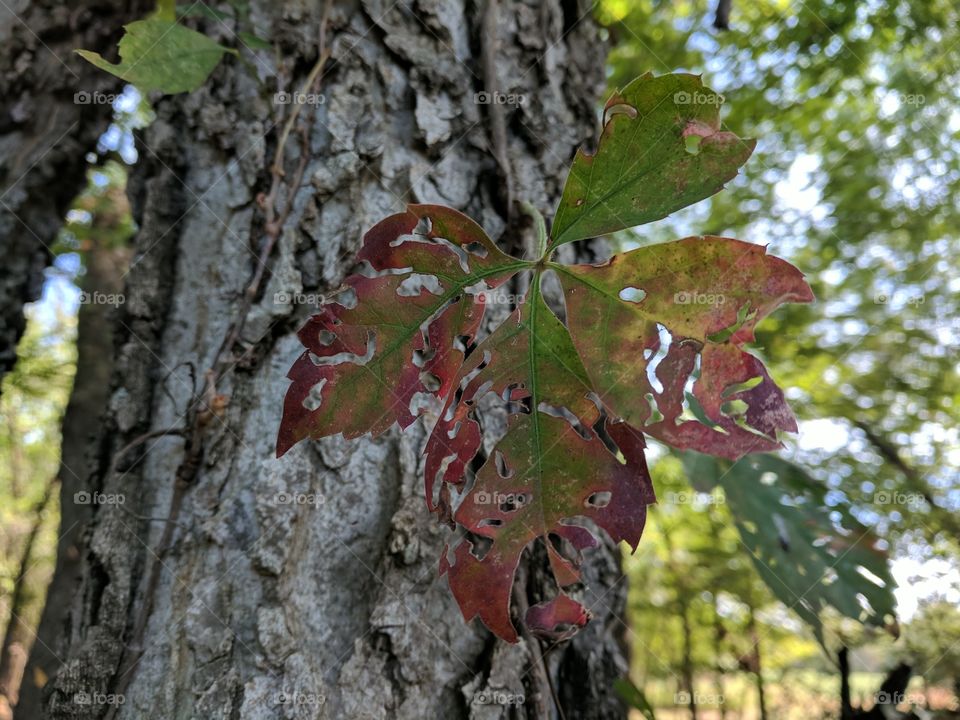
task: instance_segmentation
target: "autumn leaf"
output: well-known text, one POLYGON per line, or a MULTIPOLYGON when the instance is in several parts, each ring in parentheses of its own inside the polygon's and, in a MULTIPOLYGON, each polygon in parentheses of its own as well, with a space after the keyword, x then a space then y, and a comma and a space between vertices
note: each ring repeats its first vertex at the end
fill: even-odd
POLYGON ((692 448, 730 459, 780 446, 780 433, 797 430, 793 415, 759 359, 746 350, 758 322, 783 303, 813 300, 801 273, 760 246, 722 237, 693 237, 620 254, 599 265, 563 265, 551 260, 556 245, 656 219, 719 190, 747 158, 753 145, 719 130, 718 97, 691 75, 640 78, 614 97, 597 154, 576 156, 549 240, 541 217, 537 223, 541 258, 524 260, 502 254, 477 224, 450 208, 418 204, 377 224, 366 236, 358 258, 364 264, 299 332, 306 350, 292 367, 277 448, 281 455, 300 440, 341 433, 348 438, 410 425, 433 399, 443 407, 425 446, 425 499, 431 512, 458 531, 441 557, 440 566, 467 621, 477 617, 503 640, 518 640, 510 605, 516 572, 524 552, 537 543, 544 545, 556 586, 545 601, 530 606, 523 621, 528 631, 553 640, 567 639, 589 620, 590 611, 575 599, 584 551, 599 544, 598 531, 636 548, 654 494, 644 455, 645 433, 681 449, 692 448), (482 340, 483 292, 503 284, 522 271, 529 277, 529 290, 506 319, 482 340), (506 430, 485 458, 481 403, 493 401, 507 415, 506 430), (548 273, 556 274, 561 292, 548 304, 542 284, 548 273))
MULTIPOLYGON (((459 376, 470 380, 434 428, 426 449, 426 494, 434 510, 449 516, 449 483, 439 486, 440 499, 433 503, 437 477, 446 462, 454 461, 456 471, 446 479, 459 486, 463 461, 478 452, 482 433, 472 411, 483 396, 492 392, 511 402, 512 412, 508 431, 479 472, 472 488, 460 496, 453 520, 471 534, 443 553, 440 572, 449 575, 451 589, 468 621, 477 616, 497 635, 512 642, 517 636, 510 619, 510 593, 522 552, 537 538, 544 542, 559 589, 578 582, 582 551, 598 543, 583 521, 588 519, 606 531, 614 541, 626 540, 635 550, 644 526, 647 505, 656 501, 644 458, 642 434, 623 423, 609 423, 591 397, 592 389, 565 327, 542 300, 537 274, 525 303, 476 349, 459 376)), ((547 635, 555 630, 542 626, 548 617, 560 622, 559 615, 534 611, 539 629, 547 635)), ((584 617, 586 610, 572 611, 569 597, 564 603, 565 616, 584 617)))
POLYGON ((522 262, 501 253, 476 223, 450 208, 428 205, 411 205, 406 212, 385 219, 368 232, 357 260, 369 264, 369 273, 349 276, 341 293, 335 296, 301 329, 299 336, 306 349, 288 374, 293 383, 287 394, 277 453, 281 455, 302 438, 341 433, 350 439, 368 432, 377 435, 397 423, 407 428, 417 418, 409 405, 416 395, 445 397, 463 361, 466 344, 473 340, 484 314, 484 303, 478 299, 482 290, 498 286, 523 266, 522 262))
POLYGON ((695 449, 735 460, 748 452, 775 450, 780 447, 779 432, 796 432, 796 422, 783 396, 758 359, 741 348, 752 340, 755 324, 783 302, 810 302, 814 297, 800 272, 785 262, 766 254, 764 247, 719 237, 692 237, 675 242, 649 246, 619 255, 602 265, 552 266, 559 274, 566 302, 568 327, 598 393, 620 417, 658 439, 680 449, 695 449))

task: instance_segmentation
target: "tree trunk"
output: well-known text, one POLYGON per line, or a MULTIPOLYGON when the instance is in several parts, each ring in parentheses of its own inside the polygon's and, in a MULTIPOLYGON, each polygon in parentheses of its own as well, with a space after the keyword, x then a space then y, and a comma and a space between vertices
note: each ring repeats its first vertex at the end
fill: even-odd
POLYGON ((760 720, 767 720, 768 717, 767 712, 765 696, 765 688, 762 671, 762 663, 760 641, 756 623, 754 608, 752 604, 749 607, 748 626, 750 637, 753 647, 753 667, 758 697, 759 715, 760 720))
POLYGON ((119 37, 122 24, 146 10, 152 3, 115 0, 93 0, 77 7, 54 0, 9 0, 0 4, 0 96, 5 100, 0 116, 0 257, 0 379, 14 366, 16 347, 25 327, 23 305, 38 299, 53 244, 67 208, 83 185, 87 153, 93 149, 112 112, 110 104, 91 101, 95 92, 116 92, 122 83, 82 60, 72 51, 82 47, 107 53, 119 37))
POLYGON ((545 669, 536 663, 547 648, 502 644, 477 625, 466 626, 436 567, 449 530, 435 524, 421 499, 423 427, 347 442, 338 437, 300 445, 278 461, 273 454, 287 369, 300 351, 294 332, 316 306, 316 295, 335 289, 351 266, 365 229, 410 201, 445 203, 469 213, 507 246, 520 244, 511 198, 526 199, 551 214, 575 146, 594 135, 594 104, 602 86, 604 59, 587 3, 509 0, 493 4, 422 0, 412 7, 383 0, 334 5, 323 42, 321 3, 252 1, 243 20, 207 23, 206 32, 237 47, 235 31, 254 32, 279 48, 225 61, 199 91, 158 101, 156 122, 144 133, 130 190, 139 230, 119 319, 109 410, 91 454, 90 490, 100 493, 81 553, 82 582, 56 628, 65 639, 64 663, 45 689, 48 718, 287 718, 557 717, 554 695, 568 718, 624 717, 610 686, 627 669, 619 630, 626 595, 615 547, 599 548, 586 570, 595 618, 584 634, 546 653, 545 669), (298 89, 319 60, 321 41, 332 51, 316 87, 324 101, 302 106, 286 146, 279 192, 271 193, 271 167, 284 122, 295 106, 275 103, 274 94, 298 89), (522 105, 477 104, 479 92, 522 95, 522 105), (323 498, 311 506, 276 502, 282 492, 323 498), (273 247, 269 216, 287 217, 273 247), (254 282, 261 252, 269 265, 262 284, 254 282), (520 700, 520 704, 485 705, 489 697, 520 700))
MULTIPOLYGON (((113 309, 107 304, 88 303, 79 307, 77 334, 77 367, 73 389, 62 422, 61 461, 58 477, 60 488, 60 530, 58 536, 56 564, 52 581, 46 591, 46 600, 35 640, 32 644, 17 707, 19 717, 32 718, 41 716, 43 686, 59 667, 67 644, 63 629, 67 624, 67 613, 80 579, 83 536, 93 515, 93 505, 76 502, 79 493, 90 492, 91 459, 87 456, 91 440, 95 436, 96 420, 106 412, 113 366, 113 309)), ((84 255, 84 273, 80 287, 90 295, 115 296, 123 291, 123 274, 129 264, 128 247, 108 247, 94 239, 84 255)))
POLYGON ((56 481, 50 481, 47 486, 43 495, 34 508, 32 522, 29 532, 24 540, 9 609, 7 622, 0 651, 0 718, 10 718, 9 707, 17 705, 19 691, 32 635, 32 629, 24 618, 31 595, 28 576, 31 566, 35 544, 42 527, 46 510, 54 493, 56 481))

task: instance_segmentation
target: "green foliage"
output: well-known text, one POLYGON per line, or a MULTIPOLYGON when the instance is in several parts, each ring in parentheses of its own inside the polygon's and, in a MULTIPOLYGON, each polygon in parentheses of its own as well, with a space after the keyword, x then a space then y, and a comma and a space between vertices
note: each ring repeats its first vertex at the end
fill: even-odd
POLYGON ((0 527, 4 528, 0 540, 0 618, 7 621, 11 597, 17 582, 24 583, 25 602, 20 610, 26 622, 32 624, 37 622, 56 554, 57 524, 56 503, 50 503, 42 518, 42 524, 31 555, 28 576, 20 579, 20 565, 25 543, 35 521, 36 509, 59 471, 60 424, 72 383, 75 359, 74 341, 75 321, 67 316, 40 317, 32 310, 28 319, 27 329, 17 348, 18 360, 12 371, 4 377, 0 403, 0 527))
POLYGON ((956 544, 956 488, 960 480, 960 438, 956 420, 960 403, 960 372, 953 349, 960 345, 960 292, 952 258, 959 255, 960 144, 957 140, 960 55, 946 50, 960 43, 960 7, 949 0, 900 0, 878 3, 845 3, 832 0, 733 2, 732 31, 714 31, 710 9, 704 3, 604 0, 597 12, 616 42, 610 56, 610 93, 639 73, 667 68, 709 73, 713 87, 727 98, 722 127, 733 127, 759 138, 752 170, 734 180, 735 192, 723 193, 641 236, 624 233, 621 240, 632 244, 667 238, 691 226, 771 244, 770 249, 805 270, 819 303, 787 308, 761 327, 757 338, 803 419, 817 419, 820 428, 833 418, 837 446, 799 451, 794 457, 814 476, 853 503, 862 519, 892 539, 919 534, 936 545, 956 544), (880 453, 858 426, 861 422, 890 442, 926 487, 919 485, 880 453), (928 493, 936 508, 921 498, 928 493))
POLYGON ((932 682, 943 682, 960 692, 960 628, 960 608, 955 603, 943 600, 925 603, 904 630, 910 655, 919 673, 932 682))
POLYGON ((236 52, 222 46, 200 33, 185 27, 166 17, 167 12, 159 12, 153 16, 127 25, 119 45, 120 63, 111 63, 95 52, 84 50, 76 51, 84 58, 98 67, 136 86, 143 92, 155 90, 168 94, 173 94, 192 91, 202 85, 226 52, 236 52))
POLYGON ((778 599, 812 627, 818 640, 825 642, 821 614, 829 607, 849 618, 874 626, 892 626, 895 618, 894 583, 889 571, 887 553, 879 548, 877 538, 850 515, 849 508, 836 502, 828 503, 826 489, 797 466, 772 455, 755 455, 732 464, 694 453, 684 455, 684 464, 691 483, 700 490, 711 491, 722 487, 724 499, 734 518, 744 546, 748 550, 760 576, 778 599))

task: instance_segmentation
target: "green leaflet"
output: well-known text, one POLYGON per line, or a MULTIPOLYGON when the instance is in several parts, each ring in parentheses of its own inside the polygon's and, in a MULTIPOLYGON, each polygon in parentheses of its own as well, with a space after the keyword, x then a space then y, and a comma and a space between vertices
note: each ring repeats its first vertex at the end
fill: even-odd
POLYGON ((688 477, 697 490, 708 491, 721 486, 744 545, 749 551, 759 574, 777 598, 794 611, 812 628, 819 642, 825 643, 820 613, 829 607, 846 617, 877 627, 891 626, 895 615, 894 581, 889 571, 887 553, 878 547, 876 536, 853 518, 847 506, 827 502, 827 489, 797 466, 772 455, 750 455, 733 464, 695 453, 681 453, 688 477))
POLYGON ((94 51, 76 50, 80 55, 96 66, 136 86, 143 92, 158 90, 166 94, 173 94, 192 91, 202 85, 225 53, 234 51, 218 44, 204 35, 162 17, 159 10, 157 15, 125 25, 126 32, 119 44, 120 63, 112 64, 94 51))
POLYGON ((698 75, 674 74, 657 77, 648 74, 636 79, 609 99, 604 110, 604 126, 596 153, 592 156, 579 149, 568 176, 552 229, 553 247, 651 222, 718 192, 737 172, 753 151, 756 141, 741 139, 731 132, 720 131, 719 109, 724 98, 703 85, 698 75))

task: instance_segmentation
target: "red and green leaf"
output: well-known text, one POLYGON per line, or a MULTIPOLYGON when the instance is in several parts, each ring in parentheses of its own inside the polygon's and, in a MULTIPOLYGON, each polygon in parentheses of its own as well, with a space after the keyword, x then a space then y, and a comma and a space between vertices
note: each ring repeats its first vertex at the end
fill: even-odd
POLYGON ((559 273, 566 301, 568 327, 598 394, 619 416, 650 435, 680 449, 693 449, 733 459, 749 452, 774 450, 780 447, 779 432, 796 432, 796 422, 783 396, 758 359, 741 348, 752 340, 755 324, 783 302, 810 302, 813 296, 801 273, 783 260, 767 255, 763 247, 735 240, 708 236, 649 246, 616 256, 603 265, 553 266, 559 273))
POLYGON ((558 208, 551 242, 541 234, 542 259, 520 260, 501 253, 477 224, 450 208, 418 204, 377 224, 366 236, 358 258, 368 267, 346 279, 342 291, 323 305, 299 333, 306 350, 293 366, 277 445, 280 455, 300 440, 341 433, 348 438, 413 423, 425 398, 439 398, 444 408, 425 446, 425 494, 428 507, 444 522, 462 530, 441 557, 441 568, 467 620, 477 617, 500 637, 514 642, 518 635, 510 613, 515 574, 525 550, 543 543, 557 586, 552 598, 529 608, 523 621, 530 632, 556 640, 567 638, 588 621, 589 612, 571 596, 584 550, 597 545, 597 529, 636 548, 654 495, 644 456, 644 432, 678 448, 690 448, 733 459, 749 452, 778 449, 780 433, 797 429, 793 415, 760 361, 746 350, 757 322, 785 302, 809 302, 813 296, 799 271, 755 245, 718 237, 692 237, 615 256, 605 264, 565 266, 550 261, 557 245, 652 221, 719 191, 748 157, 754 144, 719 129, 719 97, 690 75, 639 78, 612 98, 596 155, 577 154, 558 208), (477 345, 485 309, 479 293, 502 284, 522 270, 533 275, 528 294, 513 313, 477 345), (506 431, 484 460, 480 401, 503 403, 507 412, 506 431), (542 297, 541 278, 547 269, 558 275, 565 305, 562 322, 542 297))
MULTIPOLYGON (((459 497, 453 519, 469 535, 444 553, 440 565, 467 620, 478 617, 500 637, 513 642, 517 636, 510 619, 510 597, 515 573, 523 551, 538 539, 544 542, 559 589, 578 582, 581 552, 597 543, 584 520, 593 521, 616 541, 625 540, 635 549, 644 525, 647 505, 656 501, 644 458, 642 434, 623 423, 609 423, 591 397, 593 392, 566 328, 545 304, 540 293, 537 274, 526 302, 480 344, 460 374, 467 380, 462 393, 437 424, 426 447, 427 499, 438 512, 448 516, 450 506, 449 483, 441 486, 442 498, 434 503, 434 490, 445 462, 452 458, 459 464, 449 481, 460 486, 463 458, 472 458, 479 449, 481 433, 473 411, 483 396, 493 392, 514 407, 506 434, 477 474, 475 484, 459 497)), ((586 611, 568 597, 557 605, 532 609, 528 624, 547 635, 558 631, 543 625, 550 618, 586 618, 586 611)))
POLYGON ((367 262, 376 275, 353 274, 346 279, 344 290, 321 308, 298 333, 306 349, 288 373, 293 382, 287 393, 277 452, 281 455, 301 439, 341 433, 349 439, 367 433, 380 434, 396 423, 405 428, 416 419, 410 404, 418 393, 444 398, 463 360, 465 345, 477 334, 485 308, 474 287, 497 287, 523 266, 521 262, 500 252, 476 222, 449 208, 430 205, 411 205, 406 212, 385 219, 367 233, 357 260, 367 262))

